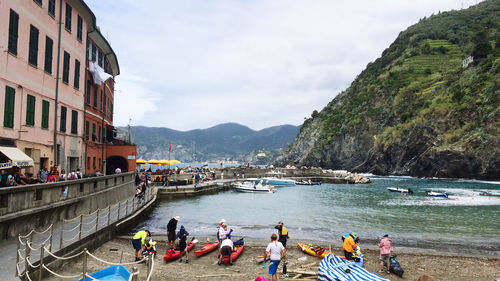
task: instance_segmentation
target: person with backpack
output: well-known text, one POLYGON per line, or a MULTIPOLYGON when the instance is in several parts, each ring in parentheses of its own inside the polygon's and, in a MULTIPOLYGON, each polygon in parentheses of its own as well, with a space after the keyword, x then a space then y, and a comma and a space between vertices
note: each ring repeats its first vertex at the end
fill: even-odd
POLYGON ((289 237, 287 229, 284 225, 282 221, 280 221, 274 228, 278 230, 278 241, 282 243, 282 245, 286 248, 287 239, 289 239, 289 237))
POLYGON ((181 256, 179 262, 182 262, 182 252, 185 252, 186 262, 186 263, 190 262, 188 260, 188 251, 186 251, 187 243, 187 237, 189 234, 186 230, 183 225, 181 225, 180 230, 177 234, 176 238, 179 239, 179 250, 181 254, 181 256))
POLYGON ((387 270, 385 270, 386 273, 390 273, 390 265, 391 263, 390 258, 390 254, 391 254, 393 250, 392 243, 391 239, 388 238, 388 234, 384 233, 383 232, 380 236, 380 241, 378 245, 380 249, 380 258, 379 256, 380 263, 380 268, 379 272, 384 272, 384 261, 386 262, 387 266, 387 270))

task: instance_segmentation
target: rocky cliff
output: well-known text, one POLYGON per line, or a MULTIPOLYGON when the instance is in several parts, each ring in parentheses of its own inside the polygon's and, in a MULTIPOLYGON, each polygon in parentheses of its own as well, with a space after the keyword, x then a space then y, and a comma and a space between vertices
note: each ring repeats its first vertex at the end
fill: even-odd
POLYGON ((454 177, 496 180, 500 178, 500 1, 485 1, 465 10, 445 12, 421 20, 401 33, 376 61, 369 63, 364 71, 358 75, 349 88, 341 93, 319 112, 313 112, 310 118, 305 121, 297 137, 276 161, 276 165, 317 166, 386 175, 408 175, 426 177, 454 177))

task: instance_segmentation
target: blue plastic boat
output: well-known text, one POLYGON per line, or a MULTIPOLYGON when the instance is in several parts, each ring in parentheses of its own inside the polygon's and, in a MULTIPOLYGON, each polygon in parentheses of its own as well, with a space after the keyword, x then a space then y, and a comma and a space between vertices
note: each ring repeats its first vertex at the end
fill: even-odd
MULTIPOLYGON (((94 273, 90 274, 91 277, 96 279, 100 281, 128 281, 131 275, 130 271, 128 269, 121 265, 115 265, 108 267, 94 273)), ((87 278, 87 280, 91 280, 93 279, 87 278)), ((84 279, 80 279, 77 281, 81 281, 84 279)))

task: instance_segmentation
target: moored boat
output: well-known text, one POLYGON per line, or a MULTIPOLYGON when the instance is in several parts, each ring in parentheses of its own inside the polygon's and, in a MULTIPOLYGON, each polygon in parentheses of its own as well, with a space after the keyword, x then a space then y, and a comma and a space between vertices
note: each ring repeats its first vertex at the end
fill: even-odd
POLYGON ((234 185, 234 189, 241 192, 265 193, 273 193, 274 191, 275 190, 271 186, 267 185, 263 185, 262 182, 256 183, 248 181, 241 183, 239 182, 234 185))
POLYGON ((388 187, 387 190, 391 192, 405 193, 412 194, 413 194, 413 190, 411 188, 405 189, 406 188, 392 187, 388 187))
POLYGON ((320 262, 318 270, 318 280, 326 281, 347 280, 367 280, 384 281, 388 281, 388 280, 357 265, 342 258, 329 254, 320 262))
MULTIPOLYGON (((113 265, 93 273, 89 275, 91 278, 87 278, 87 280, 97 280, 118 281, 127 281, 130 279, 131 275, 130 271, 128 269, 121 265, 113 265)), ((77 281, 81 281, 84 279, 80 279, 77 281)))
POLYGON ((298 185, 321 185, 321 182, 313 182, 310 180, 307 181, 303 180, 301 181, 296 181, 295 184, 298 185))
POLYGON ((284 186, 291 185, 295 185, 295 181, 294 180, 290 180, 273 177, 263 177, 265 178, 257 179, 251 179, 252 181, 256 183, 260 181, 265 185, 278 186, 284 186))
POLYGON ((202 247, 201 249, 194 251, 194 254, 198 257, 200 257, 208 253, 209 253, 218 248, 219 244, 219 240, 217 240, 215 241, 207 244, 202 247))
POLYGON ((426 196, 433 197, 444 198, 448 198, 448 195, 446 193, 436 192, 429 190, 426 191, 426 196))

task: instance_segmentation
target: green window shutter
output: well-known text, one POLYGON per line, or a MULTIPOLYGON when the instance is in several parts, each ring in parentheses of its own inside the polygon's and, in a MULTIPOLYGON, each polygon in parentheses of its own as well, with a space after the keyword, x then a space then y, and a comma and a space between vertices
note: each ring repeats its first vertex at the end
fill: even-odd
POLYGON ((77 38, 81 43, 82 39, 82 35, 83 21, 82 17, 79 15, 78 14, 77 21, 77 38))
POLYGON ((94 94, 93 107, 97 109, 97 98, 98 94, 97 91, 98 93, 97 85, 94 84, 93 89, 94 87, 94 94))
POLYGON ((35 118, 34 120, 35 114, 35 108, 36 100, 34 96, 30 95, 28 95, 27 98, 27 104, 26 121, 26 125, 30 126, 34 126, 35 124, 35 118))
POLYGON ((53 44, 53 40, 47 36, 46 35, 45 54, 45 60, 44 69, 46 73, 52 74, 52 62, 53 44))
POLYGON ((4 127, 9 128, 13 128, 14 126, 14 116, 15 96, 15 89, 8 86, 6 86, 5 95, 4 116, 4 127))
POLYGON ((72 116, 71 133, 73 134, 77 134, 78 132, 78 112, 74 110, 72 110, 72 116))
POLYGON ((18 32, 19 16, 14 10, 10 9, 9 28, 8 49, 9 52, 14 55, 17 55, 18 32))
POLYGON ((66 132, 66 126, 67 112, 67 108, 63 106, 61 106, 60 127, 60 131, 62 132, 66 132))
POLYGON ((74 82, 74 88, 79 89, 80 71, 80 64, 79 60, 75 59, 75 65, 74 82))
POLYGON ((37 28, 32 25, 30 25, 30 30, 29 49, 28 60, 31 65, 36 66, 37 66, 38 54, 38 46, 39 32, 37 28))
POLYGON ((49 0, 48 7, 48 11, 49 15, 52 15, 50 16, 55 17, 55 0, 49 0))
POLYGON ((70 55, 65 51, 64 50, 63 67, 63 79, 62 77, 63 82, 68 84, 69 82, 69 73, 70 55))
POLYGON ((87 120, 85 123, 85 139, 88 140, 89 138, 89 123, 87 120))
POLYGON ((69 31, 71 32, 71 28, 72 12, 72 7, 67 3, 66 3, 65 20, 65 28, 69 31))
POLYGON ((49 125, 49 108, 50 104, 48 101, 44 100, 42 102, 42 128, 47 129, 48 129, 49 125))

